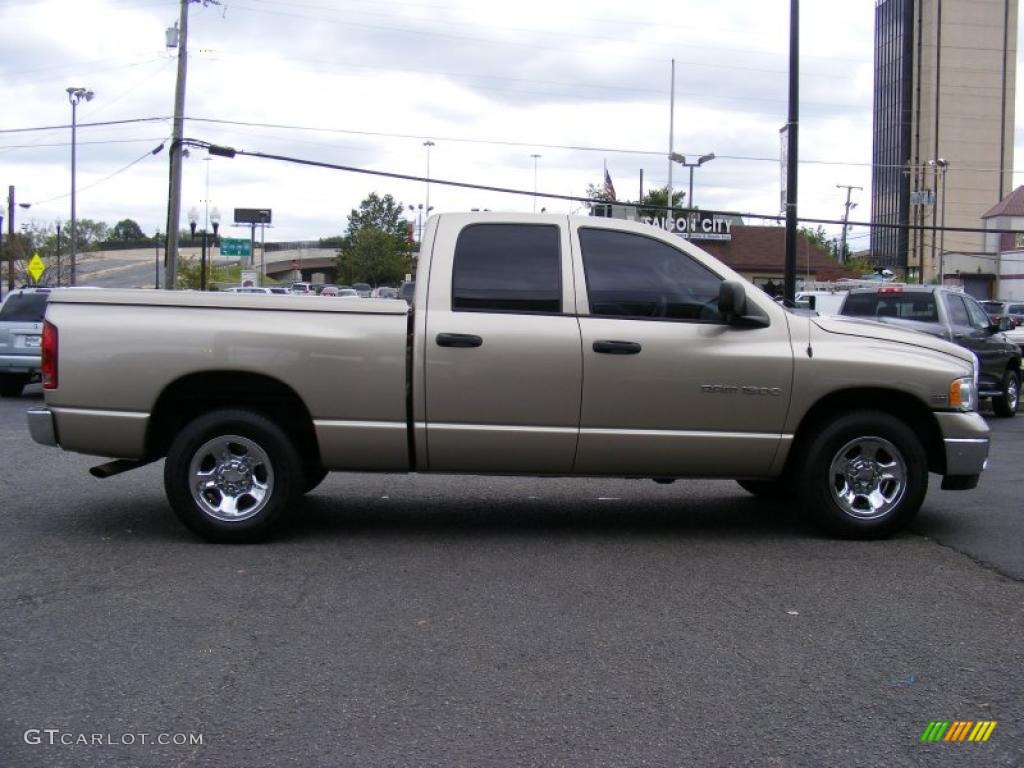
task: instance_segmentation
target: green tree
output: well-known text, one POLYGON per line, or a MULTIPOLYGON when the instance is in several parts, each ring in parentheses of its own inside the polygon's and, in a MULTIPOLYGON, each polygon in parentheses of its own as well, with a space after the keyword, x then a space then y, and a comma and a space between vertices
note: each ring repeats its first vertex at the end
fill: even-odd
POLYGON ((404 218, 404 207, 402 203, 396 201, 389 193, 381 197, 374 192, 361 202, 358 210, 354 209, 350 212, 347 234, 351 236, 354 232, 368 227, 378 229, 401 238, 405 238, 407 230, 404 218))
MULTIPOLYGON (((76 241, 77 251, 96 250, 98 245, 108 239, 109 227, 103 222, 82 218, 76 220, 76 241)), ((65 227, 67 239, 70 243, 70 224, 65 227)))
POLYGON ((365 282, 375 285, 390 283, 398 283, 411 268, 411 245, 407 237, 407 223, 403 217, 404 207, 389 194, 382 196, 372 193, 360 203, 359 209, 354 209, 350 212, 347 232, 341 243, 337 260, 338 281, 347 282, 365 282))
MULTIPOLYGON (((640 202, 641 206, 638 210, 638 215, 642 217, 665 217, 668 209, 668 187, 650 189, 640 202)), ((680 190, 674 190, 672 196, 672 217, 677 218, 686 214, 688 209, 683 208, 686 193, 680 190)))
POLYGON ((123 219, 116 224, 109 231, 106 240, 113 243, 140 243, 148 240, 138 223, 131 219, 123 219))
MULTIPOLYGON (((199 290, 201 286, 201 258, 180 257, 177 266, 177 285, 179 289, 199 290)), ((206 284, 209 289, 214 283, 231 282, 231 276, 227 267, 215 267, 209 259, 206 264, 206 284)))

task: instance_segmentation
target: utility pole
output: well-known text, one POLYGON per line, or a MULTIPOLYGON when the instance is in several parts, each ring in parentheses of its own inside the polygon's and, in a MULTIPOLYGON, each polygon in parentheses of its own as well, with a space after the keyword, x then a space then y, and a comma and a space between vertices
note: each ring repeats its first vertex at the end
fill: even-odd
POLYGON ((797 198, 797 172, 799 105, 799 0, 790 0, 789 88, 788 93, 787 146, 787 181, 784 278, 783 297, 788 306, 793 306, 795 302, 796 274, 797 198))
POLYGON ((191 0, 180 0, 179 36, 177 41, 178 55, 178 65, 172 131, 172 139, 169 152, 169 191, 168 195, 167 242, 165 248, 165 272, 164 287, 168 290, 174 290, 176 283, 176 264, 178 251, 182 162, 183 117, 186 90, 187 70, 187 51, 188 7, 191 0))
POLYGON ((864 191, 862 187, 857 186, 836 184, 837 189, 847 189, 846 200, 844 206, 843 225, 838 256, 838 260, 840 264, 845 263, 846 259, 847 222, 849 217, 850 210, 858 204, 851 202, 852 190, 864 191))
POLYGON ((14 290, 15 281, 14 278, 14 217, 15 185, 9 185, 8 200, 8 218, 7 222, 8 226, 7 250, 8 272, 8 293, 14 290))

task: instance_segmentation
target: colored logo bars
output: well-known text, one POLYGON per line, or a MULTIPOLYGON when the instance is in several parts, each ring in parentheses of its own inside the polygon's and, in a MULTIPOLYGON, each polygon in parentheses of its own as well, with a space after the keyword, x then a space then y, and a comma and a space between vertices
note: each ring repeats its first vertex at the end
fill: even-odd
POLYGON ((997 721, 931 721, 920 737, 921 742, 955 741, 960 742, 964 741, 981 742, 988 740, 997 724, 997 721))

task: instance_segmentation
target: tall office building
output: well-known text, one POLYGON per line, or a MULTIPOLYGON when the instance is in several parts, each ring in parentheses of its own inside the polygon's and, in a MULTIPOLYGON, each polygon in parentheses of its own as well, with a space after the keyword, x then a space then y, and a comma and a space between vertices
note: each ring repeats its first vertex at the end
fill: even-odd
MULTIPOLYGON (((944 215, 946 227, 981 228, 981 216, 1011 191, 1014 131, 1015 72, 1018 0, 876 0, 873 134, 872 223, 940 226, 944 215)), ((871 239, 872 258, 877 264, 906 272, 910 279, 932 280, 938 275, 940 246, 947 252, 970 253, 984 250, 982 233, 937 232, 873 227, 871 239)))

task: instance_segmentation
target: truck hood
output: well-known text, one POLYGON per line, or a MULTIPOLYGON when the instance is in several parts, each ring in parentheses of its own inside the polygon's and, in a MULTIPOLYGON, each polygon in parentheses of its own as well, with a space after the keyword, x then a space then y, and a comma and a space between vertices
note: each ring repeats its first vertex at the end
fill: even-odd
POLYGON ((866 319, 838 316, 818 316, 811 321, 824 332, 850 336, 880 340, 917 347, 949 355, 967 363, 973 367, 976 363, 974 353, 953 343, 927 333, 904 329, 866 319))

